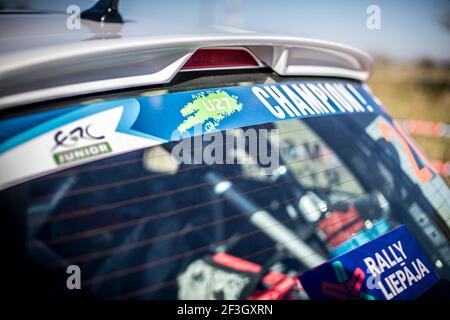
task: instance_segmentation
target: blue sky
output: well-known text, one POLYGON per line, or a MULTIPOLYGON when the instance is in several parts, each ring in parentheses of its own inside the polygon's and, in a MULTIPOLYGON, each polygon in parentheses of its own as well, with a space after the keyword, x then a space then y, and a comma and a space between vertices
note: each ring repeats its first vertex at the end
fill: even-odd
MULTIPOLYGON (((334 41, 354 46, 376 56, 383 55, 399 61, 409 61, 425 57, 440 60, 450 60, 450 30, 446 29, 441 21, 445 12, 450 12, 450 1, 446 0, 413 1, 403 0, 342 0, 338 1, 326 0, 305 1, 297 0, 173 0, 156 1, 133 0, 121 0, 119 8, 125 19, 137 19, 163 20, 178 27, 182 30, 194 26, 209 24, 232 27, 260 32, 279 33, 317 38, 334 41), (373 3, 381 8, 381 30, 369 30, 366 26, 367 15, 366 8, 373 3)), ((97 1, 93 0, 76 1, 72 0, 42 0, 38 1, 24 0, 0 0, 6 6, 21 3, 40 9, 53 9, 63 11, 69 4, 79 4, 82 9, 89 7, 97 1)))

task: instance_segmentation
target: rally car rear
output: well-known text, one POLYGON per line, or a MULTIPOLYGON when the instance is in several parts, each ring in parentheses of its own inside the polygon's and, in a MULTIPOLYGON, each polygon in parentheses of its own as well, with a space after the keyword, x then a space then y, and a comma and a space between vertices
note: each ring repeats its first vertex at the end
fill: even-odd
POLYGON ((45 48, 3 55, 0 71, 1 84, 0 157, 0 198, 17 255, 30 276, 28 290, 55 296, 112 299, 414 299, 450 278, 450 200, 448 186, 365 84, 371 72, 371 59, 362 52, 340 45, 313 40, 261 35, 234 35, 100 40, 62 46, 50 51, 45 48))

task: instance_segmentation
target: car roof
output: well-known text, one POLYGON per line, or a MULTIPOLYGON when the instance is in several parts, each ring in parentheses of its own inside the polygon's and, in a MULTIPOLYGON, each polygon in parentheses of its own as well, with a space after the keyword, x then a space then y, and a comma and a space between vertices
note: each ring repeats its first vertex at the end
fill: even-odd
POLYGON ((240 30, 221 30, 208 26, 191 26, 183 29, 160 21, 127 21, 123 24, 113 23, 101 23, 82 19, 80 30, 71 30, 65 26, 68 15, 54 12, 16 12, 0 14, 0 96, 0 109, 21 105, 74 96, 142 86, 164 84, 169 83, 195 51, 201 48, 220 47, 246 47, 260 64, 268 66, 280 75, 297 76, 320 76, 348 78, 363 81, 369 78, 372 68, 372 60, 366 53, 350 47, 334 43, 312 39, 272 34, 262 34, 240 30))
POLYGON ((0 55, 26 50, 79 43, 86 41, 101 40, 120 38, 129 38, 141 36, 157 36, 191 34, 226 34, 253 33, 247 30, 202 24, 180 25, 168 22, 162 19, 140 20, 125 20, 125 23, 102 23, 81 19, 80 29, 68 29, 66 25, 69 15, 61 12, 24 10, 0 10, 0 55))

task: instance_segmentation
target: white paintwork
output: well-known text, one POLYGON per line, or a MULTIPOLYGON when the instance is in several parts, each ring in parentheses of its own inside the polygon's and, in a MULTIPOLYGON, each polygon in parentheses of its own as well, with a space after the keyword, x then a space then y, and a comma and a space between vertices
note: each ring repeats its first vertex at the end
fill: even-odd
POLYGON ((53 172, 81 165, 82 164, 132 151, 150 147, 162 143, 159 141, 115 131, 122 116, 124 106, 119 104, 117 107, 74 121, 38 136, 2 154, 0 158, 0 168, 2 168, 2 173, 0 176, 0 191, 19 183, 37 178, 53 172), (104 136, 105 138, 97 141, 81 140, 77 143, 76 148, 85 147, 95 143, 104 142, 108 142, 112 149, 112 152, 65 164, 58 166, 53 159, 53 152, 66 151, 65 147, 54 149, 55 145, 54 136, 57 131, 61 130, 67 132, 76 127, 85 127, 90 124, 94 124, 92 129, 104 136))
POLYGON ((148 35, 151 29, 144 23, 131 23, 122 25, 112 24, 103 27, 93 22, 83 22, 83 29, 76 31, 69 31, 64 27, 66 16, 55 14, 41 14, 24 21, 20 14, 16 18, 24 24, 36 24, 27 29, 22 26, 11 27, 15 19, 0 17, 0 27, 3 31, 0 35, 0 109, 54 99, 140 86, 168 83, 179 71, 186 59, 198 49, 208 47, 244 47, 251 51, 260 63, 267 65, 280 75, 325 76, 349 78, 363 81, 369 78, 372 67, 372 59, 366 54, 353 48, 330 42, 298 37, 249 33, 240 33, 220 32, 204 28, 206 34, 198 34, 199 30, 187 30, 193 34, 170 34, 160 30, 160 35, 148 35), (60 25, 60 29, 54 30, 60 25))

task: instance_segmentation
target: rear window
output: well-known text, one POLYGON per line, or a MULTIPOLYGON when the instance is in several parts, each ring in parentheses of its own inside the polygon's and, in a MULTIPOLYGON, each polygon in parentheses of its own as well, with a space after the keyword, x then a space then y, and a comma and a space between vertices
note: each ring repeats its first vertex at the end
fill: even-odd
MULTIPOLYGON (((145 98, 149 102, 145 106, 140 99, 130 99, 122 103, 129 113, 126 119, 103 109, 91 115, 88 121, 74 127, 68 119, 63 129, 57 126, 48 130, 52 138, 41 144, 51 152, 49 168, 39 162, 40 155, 36 155, 36 164, 18 165, 8 169, 2 163, 3 187, 0 196, 15 199, 6 212, 11 215, 23 214, 26 218, 27 256, 31 264, 45 275, 50 291, 64 294, 65 283, 59 283, 68 265, 78 265, 82 271, 82 287, 88 296, 105 299, 204 299, 195 269, 199 261, 221 251, 283 274, 298 275, 330 259, 374 239, 401 224, 406 224, 428 255, 442 277, 449 278, 450 249, 447 240, 450 217, 449 191, 446 183, 433 170, 421 153, 364 87, 359 84, 338 80, 289 79, 289 88, 313 83, 316 87, 325 88, 326 83, 342 85, 365 109, 339 112, 330 94, 328 102, 337 112, 326 112, 307 100, 295 101, 279 80, 267 75, 253 83, 238 81, 214 84, 215 89, 188 91, 172 90, 145 98), (120 149, 106 133, 110 124, 117 131, 122 128, 120 149), (177 104, 174 94, 189 98, 190 104, 177 104), (214 116, 202 116, 202 110, 213 112, 214 116), (215 94, 214 100, 201 98, 215 94), (178 136, 172 129, 175 120, 178 136), (145 132, 140 129, 150 127, 156 128, 145 132), (126 140, 131 133, 133 140, 126 140)), ((2 126, 14 132, 14 120, 29 121, 39 127, 61 116, 57 111, 47 111, 36 115, 15 117, 3 121, 2 126)), ((11 135, 3 139, 3 157, 36 141, 11 135), (14 138, 19 147, 9 147, 14 138)), ((315 87, 307 86, 321 105, 327 107, 315 87)), ((233 294, 222 288, 221 298, 234 298, 233 294)), ((73 107, 72 112, 84 112, 88 106, 73 107)), ((355 101, 339 94, 343 103, 355 101)))

